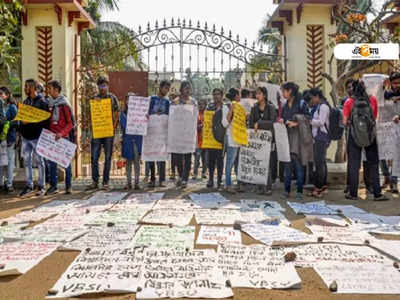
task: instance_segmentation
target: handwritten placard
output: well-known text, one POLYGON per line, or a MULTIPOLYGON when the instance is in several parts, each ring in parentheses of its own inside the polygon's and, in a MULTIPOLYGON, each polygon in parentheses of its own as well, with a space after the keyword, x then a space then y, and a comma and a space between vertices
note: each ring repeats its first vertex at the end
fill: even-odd
POLYGON ((142 155, 142 159, 145 161, 155 162, 158 161, 168 161, 167 141, 168 142, 168 115, 151 115, 149 119, 147 131, 147 135, 143 137, 142 155))
POLYGON ((242 242, 241 236, 241 232, 230 227, 203 226, 201 226, 197 240, 197 244, 202 245, 200 244, 207 245, 215 245, 228 243, 231 244, 241 244, 242 242))
POLYGON ((177 226, 185 226, 189 224, 193 216, 193 211, 189 210, 166 209, 161 210, 159 209, 154 209, 148 214, 143 218, 142 222, 152 224, 162 224, 169 225, 169 224, 177 226))
POLYGON ((270 247, 260 246, 220 245, 218 249, 218 256, 217 267, 222 271, 224 276, 229 279, 233 287, 261 288, 270 289, 277 289, 300 288, 301 284, 301 280, 296 271, 294 266, 289 264, 284 264, 283 255, 275 255, 276 251, 270 247))
POLYGON ((126 133, 130 135, 141 135, 145 136, 147 134, 147 130, 148 120, 147 116, 149 109, 150 101, 148 97, 144 97, 130 96, 129 98, 128 109, 127 122, 126 133))
POLYGON ((168 124, 168 146, 167 148, 169 153, 179 153, 183 154, 188 153, 194 153, 196 148, 197 129, 198 109, 193 105, 175 105, 170 107, 169 117, 168 124))
POLYGON ((140 280, 140 288, 136 295, 136 299, 187 298, 225 298, 234 296, 231 288, 226 286, 226 281, 223 277, 221 272, 216 267, 216 253, 212 250, 201 250, 183 251, 159 248, 161 249, 149 249, 145 252, 144 259, 146 263, 143 269, 143 275, 140 280))
POLYGON ((58 140, 55 139, 56 135, 47 129, 43 129, 36 147, 36 150, 39 155, 51 161, 56 163, 66 169, 70 164, 75 154, 76 148, 76 144, 72 143, 66 139, 62 138, 58 140))
POLYGON ((145 247, 123 248, 113 247, 115 248, 92 248, 87 251, 82 251, 76 258, 53 287, 52 290, 58 291, 56 295, 46 297, 49 298, 67 298, 85 294, 104 293, 127 293, 136 292, 138 280, 141 273, 142 264, 140 259, 145 247))
POLYGON ((356 294, 400 294, 400 272, 392 266, 387 266, 379 264, 368 264, 352 263, 334 264, 326 263, 324 264, 320 264, 314 268, 315 270, 328 287, 333 281, 337 282, 337 293, 356 294))
POLYGON ((246 111, 244 107, 240 104, 238 103, 233 103, 234 107, 233 125, 233 140, 238 144, 242 146, 247 146, 248 144, 248 137, 246 123, 246 111))
POLYGON ((16 121, 20 121, 28 123, 36 123, 41 122, 50 118, 51 114, 50 112, 36 108, 30 105, 27 105, 22 103, 18 103, 18 110, 17 115, 14 120, 16 121))
POLYGON ((291 161, 290 156, 290 152, 288 136, 286 125, 278 123, 274 123, 274 129, 276 145, 278 158, 278 161, 283 162, 289 162, 291 161))
POLYGON ((212 120, 215 113, 214 111, 205 111, 204 114, 204 120, 202 132, 202 148, 205 149, 222 149, 222 144, 215 140, 213 133, 212 126, 212 120))
POLYGON ((378 148, 379 156, 380 160, 390 160, 394 158, 396 154, 397 148, 397 143, 398 139, 396 127, 397 125, 392 122, 388 122, 382 123, 378 122, 376 127, 377 131, 377 136, 378 148))
POLYGON ((195 227, 193 226, 174 227, 164 226, 150 226, 142 225, 136 234, 135 239, 135 245, 141 245, 156 248, 168 248, 185 250, 186 249, 193 249, 194 243, 195 227))
POLYGON ((269 173, 269 168, 272 137, 272 132, 261 130, 256 132, 251 128, 248 132, 248 147, 241 147, 239 157, 239 180, 243 182, 254 184, 267 185, 269 173))
POLYGON ((107 99, 98 99, 90 100, 91 122, 92 124, 93 138, 97 139, 100 138, 113 137, 114 135, 113 121, 111 105, 111 99, 109 98, 107 99))

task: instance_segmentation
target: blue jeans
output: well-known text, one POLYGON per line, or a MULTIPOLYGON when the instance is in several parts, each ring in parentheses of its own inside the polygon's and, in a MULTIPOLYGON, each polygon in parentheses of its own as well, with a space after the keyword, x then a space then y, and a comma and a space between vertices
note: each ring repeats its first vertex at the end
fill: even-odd
POLYGON ((399 184, 398 183, 398 178, 396 176, 392 176, 388 165, 386 160, 381 160, 380 163, 381 170, 383 175, 386 177, 391 177, 391 183, 395 185, 399 184))
MULTIPOLYGON (((50 161, 49 160, 50 174, 50 183, 51 187, 53 187, 57 188, 58 184, 58 173, 57 171, 58 167, 57 163, 50 161)), ((71 188, 72 182, 72 170, 71 163, 65 170, 65 185, 66 189, 71 188)))
POLYGON ((101 149, 103 146, 105 157, 103 176, 103 184, 108 184, 109 182, 111 166, 111 162, 113 150, 114 137, 107 137, 109 138, 92 139, 91 144, 91 153, 92 175, 92 179, 94 183, 98 183, 99 179, 99 158, 101 153, 101 149))
POLYGON ((296 169, 297 177, 297 193, 303 193, 304 175, 304 170, 302 165, 300 161, 297 157, 291 157, 291 162, 285 163, 284 170, 284 179, 285 191, 290 194, 291 189, 291 185, 293 170, 296 169))
POLYGON ((10 188, 13 186, 13 182, 15 163, 15 143, 12 143, 7 146, 8 166, 6 167, 0 167, 0 185, 3 185, 4 181, 3 180, 3 176, 5 176, 6 171, 5 171, 7 168, 7 187, 10 188))
POLYGON ((227 187, 232 186, 232 181, 231 177, 232 169, 234 165, 238 152, 239 147, 229 147, 229 145, 226 149, 227 157, 226 159, 225 176, 226 185, 227 187))
POLYGON ((26 185, 33 188, 33 170, 32 166, 33 156, 36 159, 39 173, 38 184, 39 187, 42 188, 45 186, 45 165, 43 157, 36 153, 36 146, 38 142, 38 139, 34 140, 28 140, 22 137, 22 151, 24 158, 25 162, 26 180, 27 180, 26 185))

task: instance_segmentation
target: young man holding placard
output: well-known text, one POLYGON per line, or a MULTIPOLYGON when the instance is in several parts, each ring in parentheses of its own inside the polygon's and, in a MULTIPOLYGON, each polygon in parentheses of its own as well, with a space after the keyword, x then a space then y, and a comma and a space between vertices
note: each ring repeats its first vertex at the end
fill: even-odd
POLYGON ((114 131, 117 125, 118 119, 119 105, 116 96, 109 92, 109 80, 105 77, 98 77, 97 84, 99 93, 96 97, 96 99, 90 100, 91 110, 92 139, 91 144, 92 183, 87 190, 93 190, 98 188, 99 174, 99 160, 102 146, 104 149, 105 159, 103 177, 103 188, 108 191, 109 187, 109 181, 114 139, 114 131), (102 104, 101 100, 105 101, 109 99, 111 107, 106 103, 102 104), (101 110, 94 112, 94 107, 98 107, 101 104, 101 110), (105 119, 101 119, 104 114, 105 119))
MULTIPOLYGON (((53 80, 48 83, 48 91, 50 96, 49 101, 49 109, 51 113, 49 128, 50 131, 56 134, 56 140, 63 138, 69 139, 70 133, 74 126, 71 107, 66 97, 60 93, 62 88, 60 82, 53 80)), ((58 188, 57 163, 49 160, 50 172, 50 188, 46 191, 46 195, 52 195, 58 193, 58 188)), ((70 164, 65 170, 65 175, 66 194, 71 194, 72 178, 72 169, 70 164)), ((70 140, 71 142, 75 141, 70 140)))
MULTIPOLYGON (((19 128, 22 138, 22 152, 24 156, 26 175, 26 186, 19 196, 24 196, 33 192, 33 177, 32 158, 36 157, 39 172, 38 185, 38 191, 36 195, 39 196, 44 195, 45 191, 45 165, 43 157, 37 154, 36 150, 36 146, 43 128, 48 128, 48 120, 42 120, 39 122, 29 122, 23 118, 20 121, 19 128)), ((26 80, 24 90, 27 97, 23 103, 26 107, 30 106, 43 111, 48 111, 48 106, 41 95, 37 94, 36 90, 37 82, 32 79, 26 80)))

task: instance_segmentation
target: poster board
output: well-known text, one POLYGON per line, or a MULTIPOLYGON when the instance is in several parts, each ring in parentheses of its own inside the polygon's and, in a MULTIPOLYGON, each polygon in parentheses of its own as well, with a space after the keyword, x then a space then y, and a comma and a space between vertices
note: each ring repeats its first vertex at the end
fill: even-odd
POLYGON ((133 135, 140 135, 144 136, 147 135, 148 119, 147 115, 149 110, 150 101, 151 100, 147 97, 130 96, 129 99, 128 106, 127 119, 126 134, 133 135))
POLYGON ((288 134, 286 126, 283 124, 278 123, 274 123, 274 129, 276 145, 278 158, 278 161, 283 162, 289 162, 291 161, 290 154, 290 149, 289 145, 288 134))
POLYGON ((215 139, 213 134, 212 125, 212 120, 215 113, 214 111, 204 111, 204 120, 202 132, 202 149, 216 149, 221 150, 224 146, 216 140, 215 139))
POLYGON ((18 111, 16 116, 13 121, 20 121, 28 123, 36 123, 44 121, 50 118, 51 114, 50 112, 43 110, 37 108, 30 105, 25 104, 21 103, 18 103, 18 111))
POLYGON ((248 144, 248 138, 246 122, 246 111, 244 107, 240 104, 238 103, 233 103, 234 109, 233 119, 232 126, 233 139, 236 144, 243 146, 247 146, 248 144))
POLYGON ((168 115, 150 115, 149 119, 147 131, 147 135, 143 137, 142 154, 142 160, 150 162, 167 161, 169 156, 167 151, 168 133, 168 115))
POLYGON ((106 99, 96 99, 90 100, 91 123, 92 127, 93 137, 94 139, 105 138, 114 136, 114 132, 112 111, 111 104, 111 97, 106 99))

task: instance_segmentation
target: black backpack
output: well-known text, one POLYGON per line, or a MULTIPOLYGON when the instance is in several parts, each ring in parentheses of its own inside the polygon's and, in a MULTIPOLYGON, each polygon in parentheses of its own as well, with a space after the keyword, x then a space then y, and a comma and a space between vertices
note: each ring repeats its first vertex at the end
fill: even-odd
MULTIPOLYGON (((219 109, 221 110, 216 111, 213 117, 212 122, 212 129, 213 135, 216 141, 222 144, 223 144, 225 139, 226 129, 223 125, 222 123, 223 113, 223 108, 219 109)), ((228 104, 227 106, 230 108, 228 104)))
POLYGON ((343 136, 344 130, 342 115, 342 111, 338 108, 336 107, 332 107, 328 106, 330 107, 329 124, 329 128, 327 128, 329 138, 334 141, 341 140, 343 136))
POLYGON ((353 108, 351 115, 350 126, 350 131, 353 138, 356 144, 357 145, 362 148, 370 146, 374 142, 376 138, 376 122, 374 118, 373 111, 368 98, 366 99, 360 98, 355 100, 353 108))

